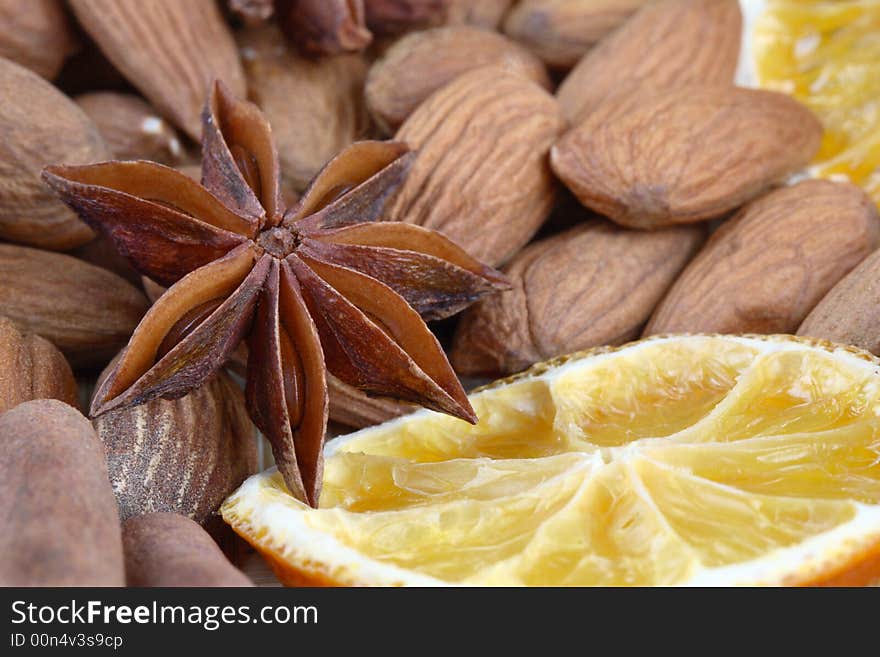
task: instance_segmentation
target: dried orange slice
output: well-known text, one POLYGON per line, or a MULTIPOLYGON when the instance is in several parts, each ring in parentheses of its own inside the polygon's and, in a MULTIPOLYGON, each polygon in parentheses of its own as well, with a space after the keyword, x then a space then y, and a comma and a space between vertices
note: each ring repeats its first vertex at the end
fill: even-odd
POLYGON ((747 15, 746 52, 750 54, 754 80, 759 86, 791 94, 812 109, 822 121, 825 128, 824 141, 811 173, 816 176, 850 181, 861 186, 880 204, 880 0, 744 0, 743 5, 747 15))
POLYGON ((880 572, 880 361, 865 352, 795 337, 671 336, 646 340, 615 349, 600 349, 544 364, 470 396, 481 422, 474 426, 426 410, 336 440, 327 445, 324 489, 318 510, 308 508, 289 495, 277 471, 252 476, 222 507, 223 518, 268 559, 283 582, 359 585, 700 585, 859 584, 872 582, 880 572))

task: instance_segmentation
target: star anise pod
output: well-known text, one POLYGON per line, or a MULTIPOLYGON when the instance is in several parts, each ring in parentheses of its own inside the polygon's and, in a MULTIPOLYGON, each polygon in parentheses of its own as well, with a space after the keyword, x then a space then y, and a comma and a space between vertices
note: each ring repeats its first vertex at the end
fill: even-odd
POLYGON ((201 185, 172 169, 146 161, 46 167, 42 177, 91 226, 107 235, 140 272, 169 288, 145 315, 120 358, 96 391, 91 408, 92 416, 162 398, 175 399, 201 385, 220 368, 243 338, 249 347, 246 394, 250 416, 271 442, 277 464, 292 495, 316 506, 322 478, 322 450, 328 408, 325 368, 345 382, 371 393, 409 401, 474 422, 475 414, 442 349, 422 319, 450 316, 486 293, 507 287, 505 277, 475 260, 439 233, 404 223, 381 221, 383 208, 403 181, 413 157, 403 143, 366 141, 352 145, 324 166, 297 205, 285 211, 280 202, 278 159, 268 123, 255 105, 235 98, 217 82, 203 114, 203 172, 201 185))

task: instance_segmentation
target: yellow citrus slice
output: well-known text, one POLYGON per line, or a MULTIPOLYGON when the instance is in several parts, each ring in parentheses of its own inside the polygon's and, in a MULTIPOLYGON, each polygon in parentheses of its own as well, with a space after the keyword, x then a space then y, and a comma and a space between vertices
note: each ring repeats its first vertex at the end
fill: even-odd
POLYGON ((880 571, 880 362, 868 353, 794 337, 671 336, 580 354, 539 366, 470 396, 481 422, 475 426, 427 410, 332 441, 326 448, 325 483, 318 510, 307 508, 288 494, 280 476, 273 470, 251 477, 221 508, 224 519, 267 558, 283 582, 358 585, 697 585, 870 583, 880 571))
POLYGON ((826 133, 812 173, 821 177, 848 180, 862 186, 880 205, 880 0, 767 0, 750 33, 750 47, 758 84, 763 87, 789 93, 812 109, 824 123, 826 133))

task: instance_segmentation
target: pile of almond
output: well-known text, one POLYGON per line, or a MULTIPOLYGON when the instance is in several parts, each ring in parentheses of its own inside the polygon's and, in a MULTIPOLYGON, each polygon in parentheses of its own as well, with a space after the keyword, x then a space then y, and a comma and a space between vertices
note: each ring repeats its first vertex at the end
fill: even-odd
MULTIPOLYGON (((137 274, 103 237, 94 234, 39 179, 43 165, 122 159, 150 159, 199 177, 200 114, 211 81, 218 77, 237 95, 250 97, 267 114, 279 149, 285 194, 292 203, 323 164, 348 144, 367 137, 405 140, 418 153, 402 189, 385 207, 386 217, 440 230, 482 261, 504 269, 514 286, 433 327, 465 381, 507 375, 561 354, 668 332, 797 333, 852 344, 880 353, 880 269, 878 209, 863 191, 847 183, 805 179, 803 173, 819 148, 823 127, 810 111, 784 94, 734 86, 741 50, 742 16, 735 0, 9 0, 0 4, 0 501, 10 518, 0 537, 0 584, 248 584, 198 524, 228 543, 215 524, 218 505, 258 466, 257 437, 244 406, 241 353, 209 384, 180 400, 158 401, 89 421, 81 413, 101 372, 123 347, 161 287, 137 274)), ((345 427, 367 426, 409 411, 403 403, 376 399, 331 379, 331 419, 345 427)))

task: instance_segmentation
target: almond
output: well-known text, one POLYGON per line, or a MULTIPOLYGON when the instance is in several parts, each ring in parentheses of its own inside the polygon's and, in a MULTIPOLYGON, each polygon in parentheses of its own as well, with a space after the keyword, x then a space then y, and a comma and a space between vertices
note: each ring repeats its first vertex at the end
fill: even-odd
POLYGON ((550 159, 555 172, 584 205, 623 225, 640 228, 652 228, 722 216, 803 167, 818 150, 822 134, 821 124, 805 107, 786 95, 768 91, 718 86, 689 86, 645 94, 641 89, 614 96, 600 104, 586 119, 554 145, 550 159))
POLYGON ((655 87, 668 87, 699 83, 732 84, 736 73, 741 40, 742 18, 737 0, 665 0, 645 6, 620 28, 601 41, 594 49, 590 50, 567 76, 556 92, 561 108, 568 121, 575 125, 606 98, 623 88, 639 85, 655 87))
POLYGON ((819 180, 809 180, 770 193, 750 204, 716 231, 703 249, 685 270, 657 309, 645 331, 645 335, 676 332, 741 333, 790 333, 795 331, 810 311, 835 284, 877 247, 880 231, 877 210, 863 191, 853 185, 819 180))
POLYGON ((821 338, 842 344, 852 345, 880 355, 880 250, 876 250, 835 285, 815 307, 806 318, 797 331, 798 335, 821 338))
POLYGON ((12 321, 0 316, 0 414, 21 403, 36 399, 58 399, 76 408, 78 399, 76 383, 70 367, 62 354, 49 342, 39 336, 21 332, 12 321))
POLYGON ((261 108, 270 122, 277 147, 282 170, 286 178, 295 189, 302 191, 324 164, 343 148, 365 133, 369 122, 363 99, 363 88, 367 66, 359 55, 341 55, 313 60, 302 57, 288 47, 277 29, 268 26, 246 32, 238 37, 252 98, 261 108))
POLYGON ((520 0, 505 18, 504 31, 511 37, 523 43, 551 67, 569 69, 596 43, 619 26, 636 11, 651 0, 520 0))
POLYGON ((245 82, 234 41, 213 0, 69 0, 80 23, 114 65, 163 115, 197 141, 201 136, 201 113, 210 85, 215 78, 221 79, 236 96, 245 96, 245 82))
POLYGON ((115 159, 126 160, 144 159, 175 166, 185 160, 186 154, 174 128, 143 100, 136 95, 113 92, 93 92, 78 96, 74 99, 80 107, 95 124, 115 159))
POLYGON ((455 337, 451 357, 455 370, 466 376, 502 376, 522 370, 534 363, 593 346, 621 344, 636 337, 654 309, 703 240, 704 232, 701 226, 680 226, 649 232, 624 229, 605 221, 592 220, 567 231, 534 243, 521 252, 505 269, 514 289, 487 298, 465 311, 455 337))
POLYGON ((388 398, 378 397, 372 397, 328 374, 327 378, 329 401, 329 416, 332 421, 340 423, 350 427, 361 428, 378 424, 414 411, 416 407, 411 405, 388 398))
POLYGON ((432 93, 461 74, 481 67, 494 65, 532 80, 545 88, 550 88, 550 81, 542 62, 523 47, 499 34, 468 26, 449 26, 414 32, 400 39, 371 67, 366 85, 366 97, 367 105, 375 120, 386 133, 393 133, 414 110, 432 93))
POLYGON ((68 405, 56 400, 37 400, 23 403, 0 415, 0 506, 3 510, 3 530, 0 534, 0 586, 122 586, 124 582, 123 556, 119 520, 105 466, 102 446, 87 419, 68 405))
POLYGON ((4 100, 0 106, 0 238, 50 249, 69 249, 94 239, 94 233, 46 187, 40 178, 41 168, 50 163, 82 164, 108 159, 109 153, 95 125, 72 101, 43 79, 21 66, 0 58, 0 95, 4 100))
POLYGON ((192 520, 174 513, 152 513, 127 519, 121 527, 125 558, 126 582, 128 586, 139 587, 240 587, 253 586, 252 582, 228 561, 221 550, 208 533, 192 520))
POLYGON ((0 311, 25 331, 35 333, 49 340, 63 352, 74 368, 103 366, 123 347, 149 305, 144 295, 127 282, 114 274, 66 255, 17 246, 0 244, 0 311))
POLYGON ((257 457, 254 427, 248 416, 242 391, 228 375, 221 373, 204 386, 177 400, 157 400, 129 409, 107 413, 93 420, 96 432, 105 445, 109 475, 123 519, 156 511, 180 513, 201 523, 206 521, 245 478, 256 471, 257 457))
POLYGON ((470 24, 487 28, 496 28, 514 0, 364 0, 368 27, 380 34, 395 34, 418 28, 448 24, 470 24))
POLYGON ((64 10, 62 0, 6 0, 0 4, 0 56, 11 60, 50 80, 58 75, 67 56, 73 53, 77 46, 77 42, 64 10))
POLYGON ((491 265, 503 263, 523 247, 547 217, 554 204, 555 186, 547 161, 547 152, 565 126, 555 99, 533 82, 502 69, 487 67, 462 75, 430 96, 403 124, 396 137, 418 151, 410 172, 391 208, 389 218, 417 224, 441 231, 462 245, 475 257, 491 265))

